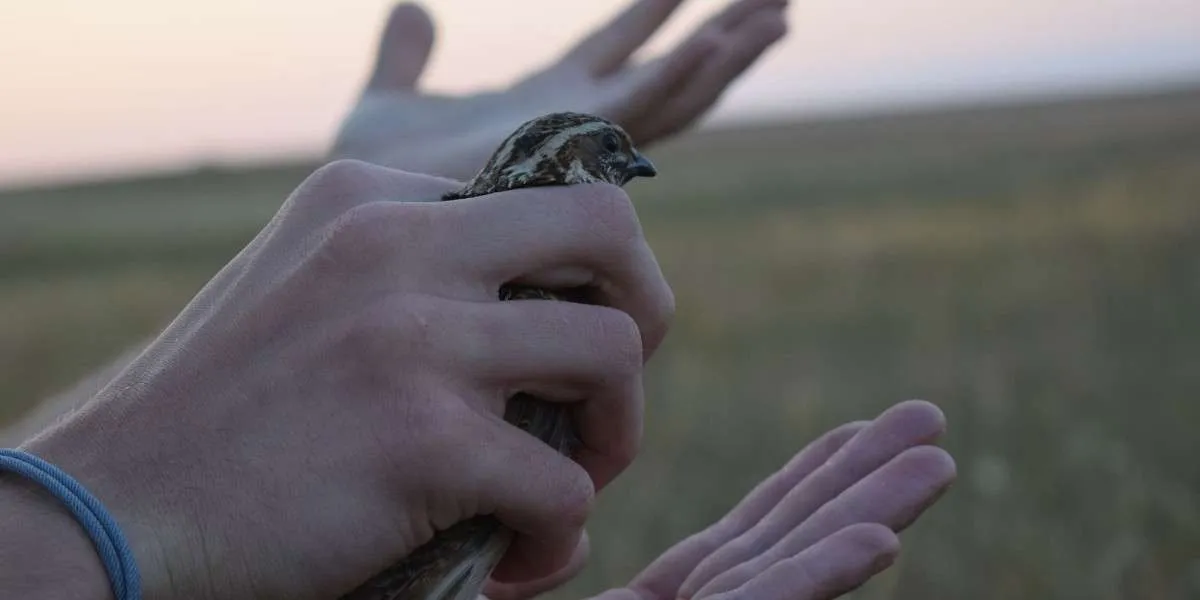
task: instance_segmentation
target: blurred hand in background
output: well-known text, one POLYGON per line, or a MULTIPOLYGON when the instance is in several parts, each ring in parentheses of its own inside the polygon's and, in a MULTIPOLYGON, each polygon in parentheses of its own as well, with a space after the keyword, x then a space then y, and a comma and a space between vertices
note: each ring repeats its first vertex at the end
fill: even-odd
POLYGON ((393 10, 383 32, 373 72, 359 100, 342 125, 331 150, 334 157, 355 158, 405 170, 464 180, 472 176, 510 131, 528 119, 544 113, 563 110, 591 113, 613 120, 625 128, 642 149, 690 128, 715 104, 730 84, 786 33, 786 0, 737 0, 663 55, 636 65, 629 59, 663 24, 683 0, 638 0, 608 23, 588 35, 550 66, 529 75, 507 89, 464 96, 441 96, 421 91, 418 84, 434 46, 435 27, 429 15, 416 4, 402 3, 393 10))

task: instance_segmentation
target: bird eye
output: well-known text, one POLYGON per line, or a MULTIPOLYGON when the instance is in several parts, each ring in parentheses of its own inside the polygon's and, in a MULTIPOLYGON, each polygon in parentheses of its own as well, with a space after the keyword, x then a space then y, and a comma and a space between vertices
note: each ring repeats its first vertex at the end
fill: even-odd
POLYGON ((617 152, 619 149, 619 141, 616 135, 610 132, 606 133, 602 141, 604 149, 608 152, 617 152))

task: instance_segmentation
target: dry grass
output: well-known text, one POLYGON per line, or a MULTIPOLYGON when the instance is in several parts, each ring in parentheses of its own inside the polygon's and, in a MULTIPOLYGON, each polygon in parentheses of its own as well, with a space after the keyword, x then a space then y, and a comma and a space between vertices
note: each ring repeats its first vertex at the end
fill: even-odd
MULTIPOLYGON (((1200 470, 1196 467, 1200 377, 1200 134, 1199 94, 1088 106, 808 126, 710 135, 679 142, 655 156, 666 176, 633 188, 649 236, 677 293, 679 313, 670 339, 650 366, 647 444, 638 464, 601 499, 593 529, 593 560, 584 575, 554 598, 574 598, 623 581, 670 543, 720 516, 746 490, 819 432, 912 396, 936 401, 951 423, 946 445, 959 460, 960 482, 928 517, 904 535, 905 553, 895 569, 859 592, 859 598, 1192 598, 1200 596, 1200 470)), ((166 321, 264 221, 305 171, 293 169, 171 178, 53 191, 12 192, 0 201, 0 420, 12 417, 166 321)))

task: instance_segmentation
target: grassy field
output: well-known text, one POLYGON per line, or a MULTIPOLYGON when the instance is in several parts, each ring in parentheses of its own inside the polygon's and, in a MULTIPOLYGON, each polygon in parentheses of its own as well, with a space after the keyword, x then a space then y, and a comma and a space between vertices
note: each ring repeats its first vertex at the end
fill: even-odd
MULTIPOLYGON (((960 481, 929 516, 903 535, 905 550, 897 567, 854 595, 858 598, 1099 598, 1200 598, 1200 193, 1200 90, 1124 99, 741 129, 692 136, 651 153, 664 175, 629 187, 679 303, 676 326, 650 371, 647 443, 639 462, 601 500, 592 530, 594 555, 585 575, 553 598, 575 598, 624 581, 669 544, 714 519, 813 436, 843 421, 869 417, 902 398, 919 397, 939 403, 949 418, 947 446, 958 460, 960 481)), ((166 322, 265 222, 311 165, 241 171, 212 171, 56 189, 18 190, 0 194, 0 422, 11 420, 166 322)))

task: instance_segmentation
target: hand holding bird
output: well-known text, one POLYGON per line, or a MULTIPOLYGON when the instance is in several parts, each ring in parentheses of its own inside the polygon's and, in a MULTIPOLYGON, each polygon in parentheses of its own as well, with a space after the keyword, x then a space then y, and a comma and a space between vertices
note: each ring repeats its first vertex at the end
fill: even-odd
MULTIPOLYGON (((432 27, 418 7, 401 6, 392 17, 371 83, 338 137, 334 156, 352 156, 391 166, 461 177, 484 160, 510 129, 533 111, 569 107, 608 117, 545 128, 530 127, 514 133, 510 150, 446 199, 470 198, 510 188, 595 182, 622 185, 634 176, 653 176, 653 169, 632 143, 647 145, 689 126, 713 104, 728 84, 784 33, 781 0, 739 0, 665 57, 639 66, 625 66, 626 59, 669 15, 679 0, 642 0, 552 66, 508 90, 465 98, 432 97, 414 90, 432 43, 432 27), (414 117, 433 125, 422 132, 411 126, 414 117)), ((904 403, 870 423, 842 427, 809 446, 719 522, 673 547, 627 586, 601 594, 601 600, 648 600, 701 599, 735 590, 762 600, 827 599, 858 586, 889 564, 899 546, 894 536, 938 498, 954 478, 953 460, 930 444, 941 434, 941 414, 927 403, 904 403)), ((299 599, 370 561, 360 546, 342 558, 344 569, 307 570, 294 565, 325 564, 330 549, 312 534, 323 520, 313 518, 299 531, 291 515, 307 506, 296 502, 277 516, 259 515, 273 527, 258 529, 222 519, 222 504, 186 497, 186 502, 212 512, 174 516, 206 520, 203 527, 245 542, 228 549, 245 553, 246 572, 192 572, 185 582, 207 589, 260 589, 265 581, 299 599), (289 551, 256 553, 276 546, 289 551)), ((560 585, 582 567, 582 553, 553 574, 530 581, 485 581, 487 573, 505 553, 510 535, 490 517, 474 517, 448 528, 401 560, 398 582, 436 582, 433 598, 469 598, 481 585, 494 600, 520 600, 560 585), (432 570, 403 570, 423 563, 421 557, 434 557, 432 570)), ((569 454, 578 443, 569 410, 523 395, 511 399, 507 419, 569 454)), ((597 487, 602 487, 628 462, 585 446, 573 455, 588 466, 597 487)), ((263 475, 256 490, 239 490, 237 482, 209 480, 203 491, 278 496, 277 480, 263 475)), ((371 478, 337 479, 345 473, 333 470, 306 497, 328 497, 333 490, 343 492, 371 478)), ((322 465, 302 448, 266 463, 276 475, 288 467, 322 465)), ((561 294, 542 288, 505 285, 501 299, 557 299, 561 294)), ((127 497, 144 502, 164 502, 154 495, 174 487, 160 487, 127 497)), ((369 517, 364 533, 394 545, 369 517)), ((219 443, 195 446, 207 454, 229 448, 228 438, 219 443)), ((353 547, 342 526, 323 532, 353 547)), ((105 415, 109 400, 93 404, 89 419, 105 415)), ((180 426, 179 414, 169 414, 162 427, 180 426)), ((401 589, 393 598, 429 598, 401 589)), ((166 581, 150 562, 151 583, 166 581)), ((210 289, 222 289, 230 278, 217 276, 210 289)), ((153 348, 142 360, 154 360, 162 350, 153 348)), ((136 446, 138 436, 127 436, 119 441, 136 446)), ((125 491, 137 489, 136 480, 118 488, 125 491)), ((355 175, 356 193, 368 192, 355 175)), ((365 455, 363 467, 381 467, 365 455)), ((254 268, 243 260, 232 271, 254 268)), ((312 433, 333 431, 326 423, 312 433)), ((367 489, 355 501, 372 499, 367 489)), ((192 548, 175 547, 184 557, 192 548)), ((138 415, 154 422, 154 412, 138 415)), ((179 376, 166 369, 159 376, 179 376)))
MULTIPOLYGON (((627 132, 606 119, 581 113, 562 112, 545 115, 524 123, 504 141, 476 175, 459 189, 442 195, 442 200, 454 200, 531 187, 602 183, 622 186, 636 177, 654 177, 657 173, 652 163, 635 148, 627 132)), ((454 524, 410 555, 344 596, 342 600, 473 600, 478 597, 491 574, 507 550, 513 534, 492 516, 481 516, 454 524)), ((510 399, 504 418, 572 459, 580 445, 574 418, 566 405, 541 401, 523 392, 510 399)), ((506 285, 500 288, 499 300, 566 300, 561 293, 538 288, 506 285)))
MULTIPOLYGON (((932 445, 944 430, 944 418, 936 407, 922 401, 899 404, 871 424, 854 424, 835 430, 800 453, 793 462, 760 486, 722 522, 674 547, 626 588, 603 593, 602 600, 702 598, 742 588, 752 598, 829 599, 858 587, 891 564, 900 548, 897 533, 906 527, 952 483, 956 469, 948 453, 932 445)), ((624 185, 637 176, 656 176, 656 168, 636 149, 626 131, 605 119, 580 113, 554 113, 530 120, 507 137, 477 175, 459 189, 443 195, 443 201, 476 197, 526 187, 598 183, 624 185)), ((481 516, 457 523, 347 595, 342 600, 475 600, 486 589, 492 569, 502 560, 512 536, 495 518, 481 516)), ((579 439, 569 407, 560 403, 547 403, 520 392, 509 401, 505 419, 574 459, 579 439)), ((560 575, 508 587, 491 581, 492 594, 521 599, 564 582, 560 575)), ((538 288, 503 286, 499 299, 562 300, 564 294, 538 288)))

